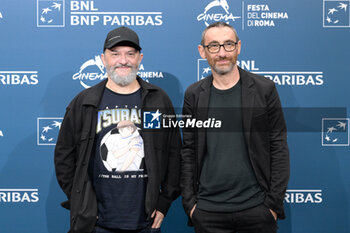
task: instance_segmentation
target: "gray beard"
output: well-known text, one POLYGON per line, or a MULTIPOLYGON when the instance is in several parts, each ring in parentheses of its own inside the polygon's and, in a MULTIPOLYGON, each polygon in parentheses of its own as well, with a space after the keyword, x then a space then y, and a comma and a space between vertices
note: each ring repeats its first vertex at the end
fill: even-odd
POLYGON ((212 68, 216 73, 220 75, 224 75, 232 71, 234 67, 234 66, 232 63, 231 66, 226 69, 220 69, 215 66, 212 67, 212 68))
POLYGON ((132 68, 131 72, 126 76, 120 76, 115 72, 113 67, 108 69, 107 68, 107 72, 112 81, 118 85, 123 87, 127 86, 133 82, 136 78, 138 70, 139 69, 132 68))

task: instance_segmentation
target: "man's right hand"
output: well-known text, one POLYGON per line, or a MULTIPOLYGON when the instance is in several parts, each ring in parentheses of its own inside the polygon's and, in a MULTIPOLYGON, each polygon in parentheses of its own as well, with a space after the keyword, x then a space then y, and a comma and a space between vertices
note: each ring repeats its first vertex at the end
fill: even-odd
POLYGON ((190 213, 190 217, 192 220, 192 216, 194 212, 195 208, 196 210, 196 205, 198 204, 195 204, 192 209, 190 213))

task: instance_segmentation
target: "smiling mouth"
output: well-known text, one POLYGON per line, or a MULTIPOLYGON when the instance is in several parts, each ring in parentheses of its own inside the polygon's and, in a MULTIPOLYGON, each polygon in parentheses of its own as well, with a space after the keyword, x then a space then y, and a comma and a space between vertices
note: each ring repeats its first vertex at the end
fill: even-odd
POLYGON ((131 67, 127 66, 119 66, 121 67, 116 67, 116 69, 123 70, 131 69, 131 67))
POLYGON ((220 64, 226 64, 230 62, 227 60, 218 60, 217 63, 220 64))

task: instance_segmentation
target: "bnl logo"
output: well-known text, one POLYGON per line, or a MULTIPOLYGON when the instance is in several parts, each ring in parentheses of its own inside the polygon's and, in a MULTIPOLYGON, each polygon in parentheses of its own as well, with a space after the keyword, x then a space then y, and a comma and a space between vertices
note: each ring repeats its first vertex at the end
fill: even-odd
POLYGON ((161 114, 158 109, 156 112, 144 112, 144 116, 143 121, 144 119, 143 128, 146 129, 160 129, 161 123, 161 114))
POLYGON ((37 145, 55 145, 57 141, 58 134, 62 123, 62 118, 43 117, 39 117, 38 119, 37 117, 37 145))
POLYGON ((323 118, 322 121, 322 146, 349 146, 349 118, 323 118))
POLYGON ((349 10, 350 0, 341 1, 337 0, 324 0, 323 3, 323 27, 350 27, 350 14, 349 10))
POLYGON ((198 59, 197 68, 198 69, 197 72, 197 81, 199 81, 203 79, 211 74, 211 69, 206 59, 198 59))
POLYGON ((64 0, 37 0, 37 27, 64 27, 65 25, 65 19, 64 17, 65 13, 64 4, 64 0))

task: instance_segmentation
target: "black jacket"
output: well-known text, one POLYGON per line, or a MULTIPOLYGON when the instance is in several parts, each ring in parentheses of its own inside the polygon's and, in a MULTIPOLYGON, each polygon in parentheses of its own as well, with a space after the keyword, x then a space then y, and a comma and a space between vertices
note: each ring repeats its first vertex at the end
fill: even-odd
MULTIPOLYGON (((265 78, 243 70, 239 67, 239 72, 242 85, 242 112, 244 136, 248 151, 249 158, 258 182, 264 192, 266 197, 264 203, 268 207, 276 212, 279 218, 285 218, 283 205, 283 201, 289 177, 289 152, 287 144, 287 135, 285 122, 278 94, 273 82, 265 78)), ((206 150, 206 134, 204 130, 183 129, 183 148, 181 154, 181 165, 180 184, 182 192, 184 209, 188 215, 197 201, 196 199, 203 160, 206 150)), ((184 100, 183 115, 192 115, 193 118, 205 120, 208 115, 208 107, 210 95, 210 88, 214 77, 210 76, 190 86, 186 91, 184 100)))
MULTIPOLYGON (((97 120, 97 111, 107 80, 105 80, 100 83, 88 89, 83 91, 74 98, 67 108, 64 119, 62 123, 55 150, 55 169, 58 182, 68 199, 62 206, 70 210, 70 232, 79 233, 93 232, 92 231, 96 222, 97 212, 97 205, 96 196, 91 183, 88 173, 88 166, 91 155, 93 151, 97 120)), ((145 201, 145 209, 149 220, 151 214, 155 209, 161 211, 165 216, 170 206, 172 201, 176 199, 180 193, 179 184, 179 172, 181 141, 180 135, 178 129, 172 128, 167 129, 155 129, 153 130, 143 129, 141 133, 144 141, 145 161, 147 169, 148 179, 145 201)), ((174 113, 173 107, 169 98, 163 90, 155 86, 144 81, 138 77, 137 79, 141 86, 142 94, 142 117, 144 111, 156 111, 159 109, 161 113, 170 115, 174 113)))

